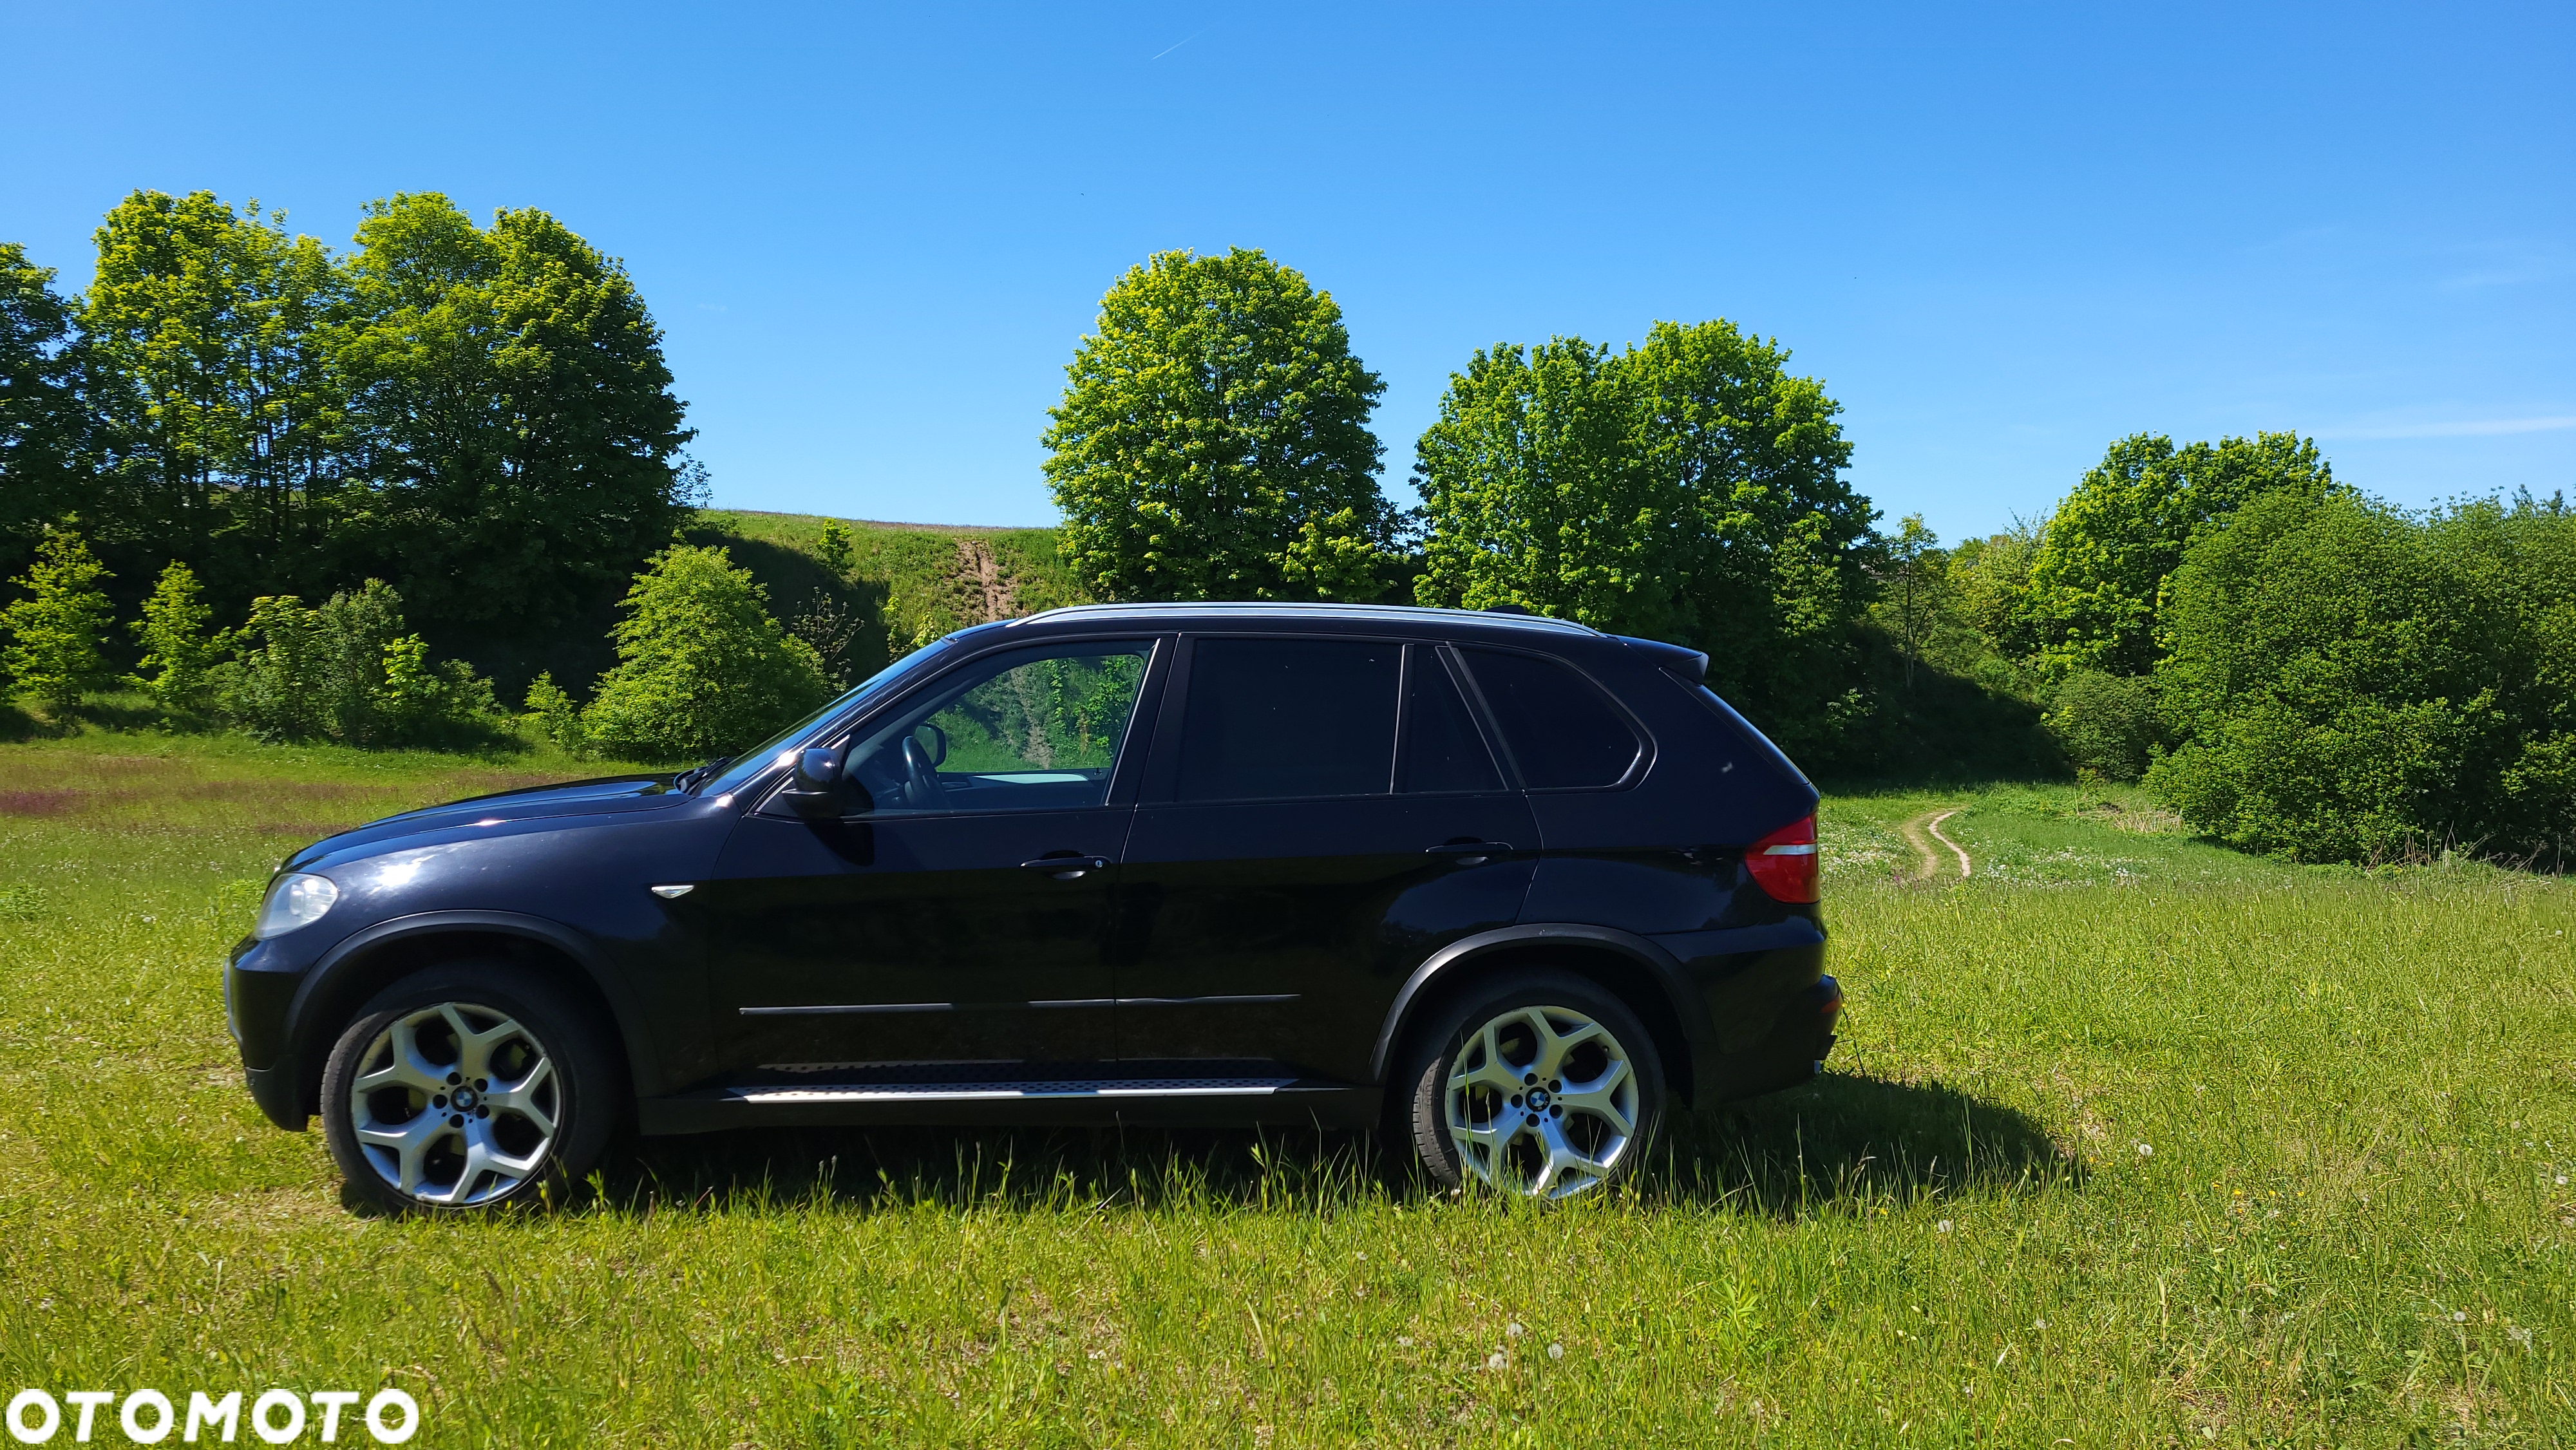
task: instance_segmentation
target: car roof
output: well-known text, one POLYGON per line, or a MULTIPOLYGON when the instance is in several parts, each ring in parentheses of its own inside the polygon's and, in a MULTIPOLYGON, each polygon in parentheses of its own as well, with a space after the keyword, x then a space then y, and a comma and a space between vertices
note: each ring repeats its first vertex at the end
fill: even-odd
POLYGON ((1307 625, 1327 621, 1404 628, 1436 627, 1597 639, 1606 637, 1587 625, 1536 615, 1415 606, 1264 601, 1256 602, 1181 602, 1078 605, 1050 610, 987 627, 1005 629, 1045 624, 1087 625, 1132 623, 1157 628, 1221 627, 1237 628, 1268 623, 1307 625))

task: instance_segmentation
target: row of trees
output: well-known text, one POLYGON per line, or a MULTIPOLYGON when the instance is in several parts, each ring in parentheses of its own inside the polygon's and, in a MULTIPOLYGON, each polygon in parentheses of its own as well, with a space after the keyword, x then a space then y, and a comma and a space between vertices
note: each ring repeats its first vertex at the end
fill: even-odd
POLYGON ((46 530, 28 572, 10 582, 19 596, 0 612, 0 662, 17 684, 62 713, 93 692, 125 688, 143 693, 167 721, 213 720, 273 740, 328 740, 362 746, 468 743, 500 723, 493 688, 459 660, 430 661, 426 641, 406 628, 400 594, 379 579, 308 608, 295 596, 260 596, 240 627, 221 628, 193 570, 185 562, 169 562, 128 627, 140 658, 133 674, 114 669, 115 610, 104 587, 112 578, 77 532, 58 527, 46 530))
POLYGON ((1333 299, 1256 251, 1160 254, 1119 279, 1075 357, 1045 442, 1069 560, 1102 598, 1401 599, 1475 609, 1503 604, 1708 649, 1714 685, 1810 763, 1841 770, 1978 755, 1978 764, 2146 780, 2198 827, 2241 846, 2316 858, 2365 859, 2444 840, 2515 855, 2553 849, 2576 825, 2576 524, 2556 502, 2483 503, 2416 518, 2340 486, 2313 441, 2285 433, 2181 444, 2150 434, 2119 440, 2041 522, 1946 550, 1917 516, 1881 533, 1876 510, 1840 477, 1852 454, 1821 384, 1789 372, 1787 351, 1723 322, 1655 324, 1643 342, 1617 351, 1573 337, 1480 350, 1452 379, 1413 456, 1419 506, 1399 510, 1379 490, 1380 449, 1365 423, 1383 384, 1354 357, 1333 299))
POLYGON ((2042 522, 1945 551, 1912 520, 1892 548, 1876 621, 1909 658, 2044 706, 2051 735, 2078 770, 2112 780, 2142 780, 2195 827, 2239 847, 2319 860, 2376 860, 2457 847, 2508 858, 2558 860, 2576 826, 2576 518, 2560 499, 2474 502, 2414 515, 2343 488, 2310 441, 2270 434, 2179 446, 2158 435, 2121 439, 2042 522))
POLYGON ((1216 256, 1167 252, 1128 272, 1104 298, 1096 331, 1080 343, 1045 441, 1066 554, 1087 586, 1104 599, 1401 599, 1474 608, 1503 604, 1712 648, 1714 682, 1794 746, 1834 750, 1855 700, 1853 634, 1872 596, 1876 511, 1840 477, 1852 450, 1819 383, 1789 373, 1787 351, 1723 322, 1657 325, 1643 344, 1617 352, 1574 337, 1480 351, 1449 384, 1437 421, 1417 444, 1413 480, 1422 504, 1399 510, 1380 488, 1381 447, 1365 425, 1383 383, 1355 358, 1334 300, 1256 250, 1216 256))
POLYGON ((368 577, 390 580, 433 637, 456 642, 531 636, 606 602, 683 516, 700 478, 680 450, 689 437, 652 318, 622 267, 541 210, 502 210, 481 227, 439 194, 401 194, 369 205, 345 253, 288 230, 284 214, 234 209, 204 191, 179 197, 145 190, 122 201, 98 227, 96 274, 82 294, 66 298, 16 244, 0 244, 0 561, 15 570, 49 525, 74 520, 115 575, 145 581, 167 560, 185 562, 227 614, 264 595, 356 591, 368 577))
MULTIPOLYGON (((426 640, 407 629, 400 591, 374 578, 309 608, 294 596, 260 596, 241 626, 222 628, 187 563, 170 562, 126 629, 138 643, 139 667, 123 675, 110 665, 117 615, 104 587, 111 577, 77 532, 47 529, 28 571, 10 582, 18 597, 0 613, 0 662, 17 684, 60 714, 97 692, 126 688, 146 696, 166 724, 214 723, 270 740, 335 742, 365 747, 477 744, 505 734, 512 725, 491 684, 458 659, 431 662, 426 640)), ((786 630, 769 611, 767 592, 721 548, 672 543, 632 580, 612 634, 619 661, 596 681, 584 706, 543 674, 526 691, 527 714, 542 733, 575 752, 658 762, 709 755, 759 739, 837 692, 815 647, 786 630)))
MULTIPOLYGON (((2409 517, 2352 494, 2309 441, 2287 433, 2186 444, 2147 434, 2118 441, 2045 520, 1947 550, 1916 517, 1887 532, 1849 484, 1839 406, 1776 345, 1722 322, 1662 323, 1622 350, 1568 337, 1474 353, 1413 450, 1414 507, 1389 502, 1369 417, 1384 384, 1356 358, 1332 297, 1257 251, 1158 254, 1111 287, 1044 436, 1065 561, 1100 599, 1399 599, 1472 608, 1509 605, 1708 649, 1714 685, 1816 767, 2052 768, 2147 781, 2201 828, 2242 845, 2316 857, 2363 858, 2438 838, 2528 854, 2576 824, 2576 644, 2570 516, 2529 499, 2409 517)), ((611 667, 582 702, 541 676, 527 704, 554 739, 601 754, 668 759, 735 749, 844 684, 853 620, 810 612, 782 630, 761 587, 722 550, 662 545, 690 499, 681 415, 650 318, 621 270, 541 212, 502 212, 484 229, 436 195, 373 204, 345 256, 203 195, 135 194, 106 219, 93 286, 68 300, 14 248, 0 248, 0 545, 38 552, 4 620, 13 677, 60 700, 111 680, 116 655, 159 700, 272 736, 386 743, 490 726, 494 692, 463 665, 428 663, 438 630, 543 633, 626 592, 611 667), (123 598, 137 617, 130 646, 108 625, 123 598), (118 577, 158 580, 151 595, 117 596, 118 577)), ((830 529, 817 547, 838 578, 853 541, 830 529)))

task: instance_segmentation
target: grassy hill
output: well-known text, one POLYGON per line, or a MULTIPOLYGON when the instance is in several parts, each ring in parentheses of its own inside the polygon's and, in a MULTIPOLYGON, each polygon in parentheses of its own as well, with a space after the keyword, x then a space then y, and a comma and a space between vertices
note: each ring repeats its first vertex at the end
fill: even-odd
POLYGON ((849 563, 838 570, 822 556, 821 536, 826 516, 708 509, 685 532, 691 543, 723 545, 768 588, 774 614, 792 625, 821 611, 836 611, 848 619, 853 637, 844 666, 853 682, 872 673, 889 660, 960 627, 1084 601, 1087 597, 1058 556, 1053 529, 1006 529, 840 520, 853 536, 849 563))
MULTIPOLYGON (((1087 597, 1055 551, 1055 531, 839 520, 853 535, 849 559, 837 568, 823 557, 821 535, 828 516, 712 509, 699 512, 681 532, 687 543, 722 546, 768 590, 772 612, 791 628, 822 646, 837 675, 854 684, 903 653, 959 627, 1084 601, 1087 597)), ((494 680, 504 700, 515 706, 530 679, 543 669, 580 696, 615 659, 607 631, 617 618, 612 595, 586 615, 536 641, 436 640, 437 648, 465 657, 494 680)))

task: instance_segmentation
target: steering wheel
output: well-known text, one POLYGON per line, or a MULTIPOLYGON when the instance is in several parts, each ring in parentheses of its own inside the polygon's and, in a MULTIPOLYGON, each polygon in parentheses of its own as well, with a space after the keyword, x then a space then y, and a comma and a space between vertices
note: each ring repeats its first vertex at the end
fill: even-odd
POLYGON ((905 793, 907 804, 922 810, 945 810, 948 805, 946 789, 926 751, 917 738, 909 734, 903 739, 902 756, 906 776, 905 793))

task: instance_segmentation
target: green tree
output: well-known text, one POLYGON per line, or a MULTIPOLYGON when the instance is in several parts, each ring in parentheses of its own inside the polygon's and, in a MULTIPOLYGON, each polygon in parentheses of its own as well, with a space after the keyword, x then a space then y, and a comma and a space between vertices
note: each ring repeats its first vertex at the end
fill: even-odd
POLYGON ((746 569, 733 569, 727 549, 673 544, 654 557, 624 598, 625 615, 612 630, 621 662, 601 677, 582 719, 582 732, 592 750, 638 759, 677 760, 742 750, 820 704, 832 693, 813 647, 785 631, 767 608, 767 592, 746 569))
POLYGON ((0 549, 13 565, 33 542, 42 525, 75 507, 88 444, 87 414, 77 384, 80 353, 71 305, 53 290, 54 270, 33 265, 19 243, 0 243, 0 549))
POLYGON ((1603 628, 1712 647, 1711 683, 1792 746, 1828 745, 1868 704, 1852 692, 1852 635, 1871 598, 1875 510, 1839 476, 1851 455, 1821 383, 1787 372, 1788 351, 1716 320, 1691 326, 1659 322, 1643 344, 1616 355, 1579 339, 1559 338, 1526 354, 1509 344, 1478 353, 1444 396, 1440 416, 1417 446, 1416 483, 1424 498, 1424 572, 1414 586, 1420 603, 1473 607, 1507 602, 1603 628))
POLYGON ((2251 498, 2280 490, 2315 497, 2336 491, 2329 466, 2312 442, 2284 432, 2179 446, 2163 435, 2138 434, 2118 441, 2065 499, 2046 527, 2031 563, 2025 631, 2043 673, 2058 678, 2086 668, 2124 675, 2146 674, 2161 653, 2158 623, 2164 585, 2194 540, 2216 529, 2251 498))
POLYGON ((83 692, 107 687, 113 680, 101 650, 113 616, 101 583, 111 577, 78 533, 66 527, 48 528, 26 573, 10 582, 23 596, 0 611, 0 629, 10 640, 0 659, 14 682, 59 710, 77 704, 83 692))
POLYGON ((2282 492, 2245 505, 2230 525, 2195 542, 2172 581, 2166 618, 2171 648, 2155 679, 2181 743, 2151 770, 2148 781, 2195 826, 2237 846, 2309 859, 2365 860, 2419 845, 2461 844, 2512 855, 2559 848, 2576 827, 2576 520, 2561 507, 2474 505, 2420 521, 2346 496, 2282 492))
POLYGON ((1938 548, 1938 539, 1918 513, 1903 517, 1898 532, 1886 539, 1883 553, 1879 601, 1875 609, 1902 655, 1905 685, 1911 690, 1916 669, 1939 622, 1946 598, 1948 554, 1938 548))
POLYGON ((1106 599, 1369 599, 1383 591, 1399 520, 1377 485, 1381 448, 1366 423, 1384 384, 1353 355, 1337 303, 1259 251, 1236 248, 1221 257, 1164 252, 1126 273, 1103 298, 1096 331, 1081 342, 1043 442, 1051 452, 1045 467, 1063 519, 1059 545, 1087 589, 1106 599))
POLYGON ((1436 420, 1417 444, 1414 483, 1424 500, 1424 571, 1414 583, 1417 602, 1475 609, 1505 604, 1631 633, 1677 635, 1693 540, 1682 515, 1687 505, 1672 480, 1653 477, 1631 444, 1635 410, 1624 375, 1606 349, 1577 338, 1558 337, 1528 350, 1507 343, 1474 353, 1465 372, 1453 375, 1436 420))
POLYGON ((229 590, 309 570, 331 528, 329 514, 341 484, 343 397, 326 355, 325 338, 344 301, 341 275, 320 242, 287 232, 283 213, 264 214, 254 202, 243 216, 205 191, 182 197, 140 190, 110 211, 96 234, 99 265, 80 312, 105 467, 93 508, 102 545, 192 560, 229 590))
POLYGON ((350 430, 366 444, 358 464, 363 483, 343 543, 353 565, 394 574, 413 606, 443 624, 517 635, 561 620, 636 567, 673 528, 692 480, 679 450, 689 437, 656 326, 624 268, 540 210, 503 210, 483 229, 438 194, 408 194, 370 204, 347 265, 351 320, 333 334, 333 358, 350 394, 350 430))
POLYGON ((846 575, 853 561, 855 541, 852 531, 838 519, 825 519, 819 530, 815 556, 835 575, 846 575))
POLYGON ((185 709, 197 704, 225 642, 212 631, 213 609, 203 602, 198 578, 185 562, 171 561, 162 572, 152 593, 142 601, 141 618, 130 626, 143 650, 132 683, 168 709, 185 709))

